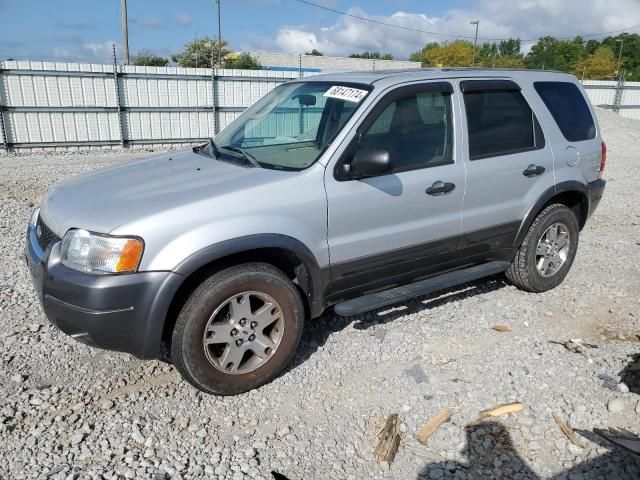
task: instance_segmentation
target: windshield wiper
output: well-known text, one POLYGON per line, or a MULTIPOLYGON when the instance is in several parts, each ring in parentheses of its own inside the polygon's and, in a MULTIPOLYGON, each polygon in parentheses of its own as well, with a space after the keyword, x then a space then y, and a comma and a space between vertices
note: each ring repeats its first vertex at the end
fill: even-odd
POLYGON ((259 163, 252 154, 241 148, 236 146, 231 145, 227 145, 222 147, 221 148, 235 152, 241 154, 244 159, 254 167, 261 167, 259 163))
POLYGON ((209 146, 213 155, 213 158, 219 160, 220 158, 220 154, 218 149, 213 139, 211 138, 210 138, 208 143, 204 144, 205 145, 197 146, 193 147, 193 152, 195 153, 199 153, 207 156, 211 156, 203 152, 206 147, 209 146))

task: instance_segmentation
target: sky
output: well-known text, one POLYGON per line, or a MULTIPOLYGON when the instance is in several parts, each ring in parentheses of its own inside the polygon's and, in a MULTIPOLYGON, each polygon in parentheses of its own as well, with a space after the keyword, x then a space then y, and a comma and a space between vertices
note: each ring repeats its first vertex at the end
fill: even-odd
MULTIPOLYGON (((234 51, 264 51, 302 53, 315 48, 328 55, 343 56, 367 50, 393 53, 395 58, 404 59, 430 41, 454 40, 456 36, 473 37, 475 27, 468 22, 479 19, 479 39, 517 37, 522 38, 525 51, 540 35, 567 37, 637 27, 630 32, 640 33, 640 0, 313 0, 309 1, 356 15, 431 33, 398 29, 363 21, 324 10, 293 0, 221 0, 223 36, 234 51)), ((121 56, 120 0, 0 0, 0 58, 101 63, 112 63, 112 44, 116 44, 121 56)), ((217 20, 215 0, 128 0, 129 47, 132 54, 146 48, 166 57, 179 52, 185 43, 199 36, 217 36, 217 20)))

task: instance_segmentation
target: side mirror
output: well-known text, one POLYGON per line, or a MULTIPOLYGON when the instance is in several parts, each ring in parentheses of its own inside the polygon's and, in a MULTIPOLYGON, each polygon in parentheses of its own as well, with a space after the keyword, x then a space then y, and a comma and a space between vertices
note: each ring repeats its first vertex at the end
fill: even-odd
POLYGON ((372 148, 362 148, 356 152, 350 166, 349 172, 352 179, 358 179, 386 175, 392 171, 392 164, 389 152, 387 150, 372 148))
POLYGON ((292 98, 296 98, 301 106, 312 106, 316 104, 316 98, 314 95, 306 94, 298 94, 300 95, 296 95, 292 98))

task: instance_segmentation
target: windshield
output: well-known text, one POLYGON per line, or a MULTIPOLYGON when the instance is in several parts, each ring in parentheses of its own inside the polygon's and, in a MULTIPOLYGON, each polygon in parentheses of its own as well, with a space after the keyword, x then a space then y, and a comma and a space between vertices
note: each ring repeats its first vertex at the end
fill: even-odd
POLYGON ((312 165, 341 129, 371 89, 365 85, 341 84, 330 82, 294 82, 277 87, 248 109, 235 121, 215 137, 215 145, 221 154, 232 154, 250 159, 260 167, 287 170, 302 170, 312 165))

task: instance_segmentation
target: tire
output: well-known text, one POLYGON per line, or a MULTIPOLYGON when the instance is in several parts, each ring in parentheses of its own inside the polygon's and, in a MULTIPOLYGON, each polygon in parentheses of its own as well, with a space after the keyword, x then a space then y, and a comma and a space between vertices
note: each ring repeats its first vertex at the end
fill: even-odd
POLYGON ((512 284, 521 289, 529 292, 540 293, 556 287, 563 281, 571 267, 577 251, 579 236, 579 225, 574 211, 562 204, 551 204, 543 209, 534 220, 527 233, 511 265, 506 273, 506 277, 512 284), (564 238, 565 232, 568 237, 568 245, 559 250, 553 250, 565 241, 557 241, 555 246, 547 240, 553 237, 553 229, 555 228, 557 238, 564 238), (549 255, 549 267, 545 270, 544 255, 549 255), (559 267, 555 266, 553 259, 561 259, 565 257, 559 267), (541 242, 540 251, 538 251, 539 242, 541 242), (550 232, 550 237, 545 235, 550 232))
POLYGON ((194 290, 179 313, 172 335, 171 352, 172 361, 184 379, 203 392, 221 395, 235 395, 258 387, 274 379, 287 365, 297 349, 303 330, 305 311, 296 287, 282 272, 269 264, 259 263, 248 263, 225 269, 209 277, 194 290))

